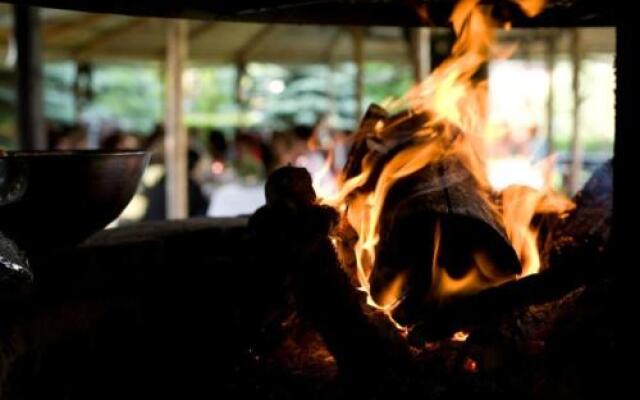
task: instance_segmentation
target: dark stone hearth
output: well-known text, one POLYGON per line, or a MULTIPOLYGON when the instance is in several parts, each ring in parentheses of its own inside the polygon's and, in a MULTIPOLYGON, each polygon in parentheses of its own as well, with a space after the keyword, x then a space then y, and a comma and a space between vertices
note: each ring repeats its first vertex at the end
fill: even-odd
MULTIPOLYGON (((2 298, 0 305, 0 399, 100 399, 128 397, 225 398, 322 399, 398 397, 448 399, 476 396, 498 398, 578 398, 615 386, 616 368, 600 373, 608 366, 615 365, 620 349, 613 322, 620 291, 604 249, 579 243, 553 259, 557 264, 540 274, 485 291, 427 315, 424 324, 415 327, 405 342, 384 317, 363 306, 363 296, 350 285, 326 236, 336 222, 333 210, 313 204, 313 193, 300 186, 290 187, 287 169, 273 185, 269 204, 250 219, 208 219, 147 223, 100 232, 75 249, 30 255, 35 279, 29 291, 2 298), (471 331, 467 342, 453 342, 451 333, 459 329, 471 331), (600 274, 576 274, 564 265, 577 265, 600 274)), ((590 201, 585 190, 581 202, 590 201)))

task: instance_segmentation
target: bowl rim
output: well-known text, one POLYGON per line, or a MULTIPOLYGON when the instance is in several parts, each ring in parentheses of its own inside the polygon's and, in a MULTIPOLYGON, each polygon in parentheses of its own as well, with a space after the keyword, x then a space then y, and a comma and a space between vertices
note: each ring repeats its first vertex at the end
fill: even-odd
POLYGON ((115 150, 93 149, 84 149, 80 150, 17 150, 7 151, 3 154, 0 154, 0 159, 17 158, 56 158, 79 157, 117 157, 137 155, 142 156, 150 154, 149 151, 142 149, 129 149, 115 150))

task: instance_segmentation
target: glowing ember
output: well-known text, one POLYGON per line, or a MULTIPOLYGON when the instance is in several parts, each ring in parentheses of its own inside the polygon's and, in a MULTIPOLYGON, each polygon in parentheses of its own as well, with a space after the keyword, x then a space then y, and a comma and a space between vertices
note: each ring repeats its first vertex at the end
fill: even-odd
POLYGON ((440 346, 441 345, 437 342, 425 342, 424 345, 424 349, 428 351, 430 351, 437 350, 440 346))
POLYGON ((464 342, 468 339, 469 335, 469 333, 464 331, 457 331, 459 332, 455 332, 455 333, 451 339, 452 341, 459 342, 464 342))
MULTIPOLYGON (((455 159, 473 177, 478 193, 502 227, 522 266, 520 275, 499 273, 487 249, 477 248, 472 250, 470 265, 463 275, 450 273, 441 262, 442 240, 457 240, 441 234, 441 221, 436 221, 432 242, 426 248, 432 249, 431 268, 430 297, 435 299, 468 294, 540 271, 540 260, 537 245, 537 231, 531 226, 535 213, 563 213, 573 206, 571 202, 552 193, 548 180, 537 182, 537 187, 513 186, 502 188, 501 196, 495 196, 497 189, 490 184, 484 153, 485 144, 492 128, 487 120, 487 83, 476 78, 478 72, 491 57, 505 57, 511 50, 500 49, 493 44, 495 25, 491 18, 491 7, 478 0, 460 0, 452 13, 451 21, 458 38, 448 59, 435 69, 429 77, 412 89, 401 99, 392 104, 393 110, 408 110, 405 117, 394 120, 381 118, 372 124, 364 123, 356 137, 366 152, 356 173, 343 177, 335 194, 331 197, 323 196, 323 203, 334 206, 358 235, 353 248, 355 259, 355 274, 360 290, 367 294, 367 304, 387 315, 400 330, 408 331, 394 320, 393 312, 403 300, 409 283, 406 275, 401 272, 391 279, 385 289, 374 299, 371 292, 371 279, 381 238, 380 221, 387 196, 396 183, 444 160, 455 159), (389 154, 382 167, 376 163, 381 154, 389 154), (398 128, 407 121, 420 122, 417 126, 398 128)), ((545 0, 515 0, 530 17, 544 8, 545 0)), ((540 176, 548 178, 553 162, 552 158, 542 163, 540 176)), ((458 332, 453 340, 466 341, 465 332, 458 332)), ((477 368, 475 361, 469 359, 469 367, 474 373, 477 368)))
POLYGON ((469 357, 466 357, 463 363, 463 369, 468 372, 471 373, 477 373, 478 371, 478 365, 476 361, 469 357))

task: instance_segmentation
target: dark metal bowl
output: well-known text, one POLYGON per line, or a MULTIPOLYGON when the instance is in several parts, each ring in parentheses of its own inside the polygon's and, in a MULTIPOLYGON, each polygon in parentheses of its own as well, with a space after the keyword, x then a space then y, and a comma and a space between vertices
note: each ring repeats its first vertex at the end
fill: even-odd
POLYGON ((82 150, 78 151, 60 151, 9 152, 0 157, 0 230, 26 250, 40 250, 74 245, 107 225, 121 213, 135 193, 150 156, 148 152, 135 150, 125 151, 82 150))

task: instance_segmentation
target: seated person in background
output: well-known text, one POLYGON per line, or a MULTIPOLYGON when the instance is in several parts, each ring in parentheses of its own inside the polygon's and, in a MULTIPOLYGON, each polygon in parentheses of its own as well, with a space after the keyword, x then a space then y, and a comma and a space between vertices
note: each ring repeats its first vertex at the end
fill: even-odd
POLYGON ((213 161, 218 161, 224 163, 226 160, 228 147, 226 139, 223 132, 217 130, 213 130, 209 133, 208 140, 208 150, 210 154, 213 161))
MULTIPOLYGON (((188 159, 188 169, 189 173, 188 184, 188 197, 189 217, 196 217, 206 215, 208 204, 208 200, 204 195, 199 184, 192 176, 192 174, 198 163, 200 156, 195 150, 189 150, 188 159)), ((166 174, 158 180, 156 184, 147 189, 146 194, 148 201, 148 206, 144 220, 162 220, 166 219, 166 190, 165 186, 166 178, 166 174)))
POLYGON ((115 131, 102 139, 100 143, 100 148, 107 150, 120 150, 135 149, 140 147, 139 139, 134 135, 124 133, 120 131, 115 131))
POLYGON ((270 150, 273 156, 274 162, 270 172, 280 167, 293 164, 296 156, 293 151, 295 137, 290 132, 284 131, 276 132, 272 135, 270 145, 270 150))
POLYGON ((238 134, 235 139, 234 148, 233 173, 228 182, 217 187, 212 191, 210 204, 206 215, 213 217, 229 217, 250 214, 265 203, 264 188, 264 182, 266 171, 263 146, 260 139, 257 135, 245 134, 238 134))

